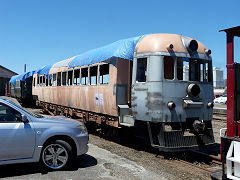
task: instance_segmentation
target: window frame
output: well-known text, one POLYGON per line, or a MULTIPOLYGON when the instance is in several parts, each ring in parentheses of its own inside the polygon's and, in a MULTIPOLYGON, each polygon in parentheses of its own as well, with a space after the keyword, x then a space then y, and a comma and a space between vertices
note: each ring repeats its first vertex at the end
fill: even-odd
POLYGON ((61 86, 68 86, 67 85, 67 71, 62 71, 61 74, 61 86), (65 73, 65 85, 63 83, 63 73, 65 73))
POLYGON ((177 69, 176 64, 177 66, 176 61, 176 57, 175 56, 167 55, 169 56, 165 55, 163 57, 163 78, 168 81, 172 81, 176 80, 177 71, 176 73, 177 70, 176 67, 177 69), (172 58, 173 62, 173 73, 172 71, 173 78, 171 79, 166 78, 165 75, 165 71, 166 73, 165 68, 165 57, 169 57, 172 58))
POLYGON ((136 76, 135 83, 146 83, 148 80, 148 70, 149 62, 148 64, 149 59, 150 58, 145 56, 143 57, 136 58, 136 74, 135 72, 136 76), (139 59, 146 59, 146 67, 145 65, 146 68, 144 72, 145 80, 146 81, 138 81, 138 71, 139 73, 138 69, 139 71, 138 67, 139 69, 138 62, 139 59))
POLYGON ((65 86, 73 86, 73 69, 69 70, 67 70, 67 79, 66 77, 67 85, 65 86), (69 75, 69 72, 72 72, 71 83, 69 85, 69 77, 68 79, 69 75))
POLYGON ((89 66, 89 85, 92 86, 97 86, 98 84, 98 76, 99 66, 97 65, 92 65, 94 66, 89 66), (97 78, 94 79, 96 79, 96 83, 94 84, 92 84, 91 79, 92 75, 91 77, 91 68, 96 68, 94 67, 98 68, 96 70, 96 76, 92 76, 97 78))
POLYGON ((89 83, 89 67, 87 66, 88 67, 83 67, 81 68, 80 81, 80 85, 85 86, 87 86, 89 83), (87 76, 84 76, 85 80, 85 84, 82 84, 82 77, 83 79, 82 75, 83 69, 87 69, 87 76), (86 81, 87 81, 87 82, 86 83, 86 81))
POLYGON ((57 86, 57 73, 54 73, 52 74, 52 86, 55 87, 57 86), (54 75, 55 75, 55 78, 56 78, 54 82, 54 75), (55 83, 54 83, 55 82, 55 83))
MULTIPOLYGON (((110 83, 110 64, 108 63, 102 63, 104 64, 99 64, 98 71, 98 85, 103 86, 108 86, 110 83), (108 65, 108 83, 103 83, 102 84, 100 80, 101 74, 101 67, 105 65, 108 65)), ((102 82, 103 82, 103 76, 102 78, 102 82)), ((105 73, 104 75, 106 75, 105 73)))
MULTIPOLYGON (((73 70, 73 86, 77 86, 81 85, 81 68, 77 68, 73 70), (75 84, 75 71, 76 71, 79 70, 79 77, 78 77, 79 79, 79 83, 77 84, 75 84)), ((77 79, 77 78, 76 77, 76 79, 77 79)))
MULTIPOLYGON (((184 80, 184 77, 182 80, 178 79, 178 66, 176 66, 177 76, 175 79, 179 81, 188 82, 192 82, 207 83, 211 83, 212 81, 212 66, 211 67, 211 72, 209 75, 208 71, 207 66, 212 65, 212 60, 211 62, 211 60, 196 58, 183 57, 177 56, 176 59, 176 63, 178 63, 178 58, 187 58, 189 59, 188 64, 188 80, 184 80), (191 60, 195 60, 198 61, 199 69, 199 80, 190 80, 190 62, 191 60), (201 67, 203 68, 201 73, 201 67), (211 80, 209 82, 209 76, 211 80)), ((183 64, 182 73, 184 73, 184 62, 183 64)))

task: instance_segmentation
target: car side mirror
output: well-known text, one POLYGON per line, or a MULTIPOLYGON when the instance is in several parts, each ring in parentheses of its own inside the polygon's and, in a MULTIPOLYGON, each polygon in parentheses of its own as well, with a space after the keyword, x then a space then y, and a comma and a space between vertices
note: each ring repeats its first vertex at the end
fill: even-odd
POLYGON ((24 123, 28 123, 30 121, 28 120, 26 115, 22 115, 22 122, 24 123))

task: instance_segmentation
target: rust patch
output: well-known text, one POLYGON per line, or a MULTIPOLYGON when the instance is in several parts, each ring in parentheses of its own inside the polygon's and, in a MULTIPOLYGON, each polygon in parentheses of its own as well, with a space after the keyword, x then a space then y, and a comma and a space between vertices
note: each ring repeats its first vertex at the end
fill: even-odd
POLYGON ((147 99, 146 107, 150 110, 156 110, 156 111, 160 110, 161 106, 162 108, 162 103, 163 103, 161 99, 160 100, 161 94, 162 93, 156 92, 148 92, 147 94, 146 101, 147 99))
POLYGON ((136 96, 132 96, 131 100, 133 101, 137 99, 137 97, 136 96))
POLYGON ((157 92, 149 92, 148 91, 147 96, 153 98, 158 98, 162 96, 161 93, 157 92))
POLYGON ((134 88, 135 91, 147 91, 149 89, 145 88, 134 88))

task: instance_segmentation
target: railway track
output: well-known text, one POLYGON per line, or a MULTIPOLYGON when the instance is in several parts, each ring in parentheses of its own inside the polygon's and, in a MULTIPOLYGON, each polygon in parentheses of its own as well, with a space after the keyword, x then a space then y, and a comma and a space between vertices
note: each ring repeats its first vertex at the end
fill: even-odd
POLYGON ((213 113, 213 120, 218 121, 227 121, 227 114, 213 113))

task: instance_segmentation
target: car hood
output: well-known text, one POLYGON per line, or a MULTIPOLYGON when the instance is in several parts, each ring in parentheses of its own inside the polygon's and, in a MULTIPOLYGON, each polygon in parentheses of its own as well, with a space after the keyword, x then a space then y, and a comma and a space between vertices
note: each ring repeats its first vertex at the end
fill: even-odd
POLYGON ((43 122, 53 123, 57 123, 60 124, 58 123, 69 124, 82 124, 81 122, 68 118, 67 118, 63 116, 53 116, 43 115, 43 118, 39 118, 36 120, 43 122))

